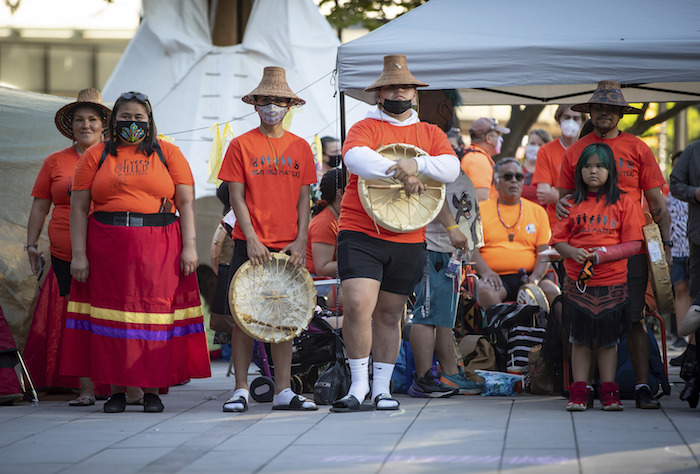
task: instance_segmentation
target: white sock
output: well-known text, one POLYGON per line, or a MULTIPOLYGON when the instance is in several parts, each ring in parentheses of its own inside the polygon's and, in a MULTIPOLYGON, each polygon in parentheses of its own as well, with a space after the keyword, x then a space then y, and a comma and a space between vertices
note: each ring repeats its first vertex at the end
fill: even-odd
POLYGON ((352 378, 351 385, 348 394, 353 396, 361 403, 364 401, 365 397, 369 392, 369 373, 368 371, 369 357, 357 359, 348 359, 350 369, 352 378))
MULTIPOLYGON (((280 405, 289 405, 290 402, 297 394, 293 392, 291 388, 286 388, 279 393, 274 395, 273 402, 273 406, 280 405)), ((305 400, 302 405, 305 408, 311 408, 316 404, 302 396, 305 400)))
MULTIPOLYGON (((390 384, 393 371, 395 364, 388 363, 374 362, 373 365, 373 376, 372 397, 374 398, 381 394, 385 394, 390 395, 390 384)), ((397 401, 387 400, 378 401, 377 408, 386 408, 398 406, 397 401)))
POLYGON ((635 386, 635 390, 638 390, 642 388, 642 387, 646 387, 646 388, 650 389, 649 385, 645 383, 641 383, 643 384, 636 384, 635 386))
MULTIPOLYGON (((229 400, 239 397, 243 397, 246 401, 247 404, 249 400, 249 390, 241 388, 234 391, 232 396, 229 400)), ((225 405, 229 406, 229 408, 236 410, 240 410, 244 409, 244 405, 241 403, 231 403, 227 401, 225 405)))

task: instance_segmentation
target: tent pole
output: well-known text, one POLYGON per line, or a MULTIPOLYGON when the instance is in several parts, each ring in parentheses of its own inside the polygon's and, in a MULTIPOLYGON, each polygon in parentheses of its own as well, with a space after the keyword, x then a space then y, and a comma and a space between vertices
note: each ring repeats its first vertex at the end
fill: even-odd
POLYGON ((346 120, 345 113, 346 115, 345 104, 345 94, 341 91, 339 95, 340 109, 340 125, 341 129, 340 131, 341 135, 340 137, 341 143, 341 147, 344 142, 346 135, 346 120))

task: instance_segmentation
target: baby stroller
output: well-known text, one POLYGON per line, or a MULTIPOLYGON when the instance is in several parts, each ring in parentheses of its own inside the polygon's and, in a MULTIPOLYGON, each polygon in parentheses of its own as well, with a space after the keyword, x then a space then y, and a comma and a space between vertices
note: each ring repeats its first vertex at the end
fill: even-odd
MULTIPOLYGON (((318 306, 308 328, 293 340, 291 389, 296 393, 310 392, 319 373, 328 365, 336 361, 336 345, 342 345, 341 330, 333 328, 326 320, 327 317, 337 317, 336 313, 326 307, 318 306)), ((250 386, 250 394, 256 402, 272 402, 275 391, 275 387, 273 379, 274 368, 269 344, 259 341, 255 341, 253 357, 253 361, 260 369, 261 375, 253 380, 250 386)))

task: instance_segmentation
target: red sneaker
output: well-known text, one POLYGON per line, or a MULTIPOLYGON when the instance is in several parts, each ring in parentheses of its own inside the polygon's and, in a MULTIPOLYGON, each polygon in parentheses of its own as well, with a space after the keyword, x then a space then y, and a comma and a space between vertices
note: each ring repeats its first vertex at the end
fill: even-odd
POLYGON ((569 401, 567 405, 567 411, 586 411, 589 399, 589 394, 590 390, 586 383, 587 382, 574 382, 569 387, 569 401))
POLYGON ((619 387, 617 383, 613 382, 603 382, 600 387, 599 394, 599 398, 603 406, 602 409, 606 411, 619 411, 623 410, 619 395, 619 387))

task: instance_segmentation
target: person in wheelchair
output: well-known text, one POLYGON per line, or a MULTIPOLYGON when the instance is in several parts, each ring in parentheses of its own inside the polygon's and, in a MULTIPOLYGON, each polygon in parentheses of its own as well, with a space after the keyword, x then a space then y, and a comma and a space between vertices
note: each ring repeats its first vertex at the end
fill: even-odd
POLYGON ((551 235, 551 231, 547 214, 541 206, 521 197, 524 175, 521 164, 513 158, 504 158, 496 163, 494 170, 494 181, 498 197, 480 203, 484 240, 484 246, 474 251, 473 258, 480 279, 478 285, 478 304, 485 309, 494 304, 515 300, 520 286, 524 283, 534 283, 540 287, 551 304, 560 293, 559 288, 550 280, 544 278, 548 268, 548 262, 538 257, 539 253, 549 248, 548 243, 551 235))

